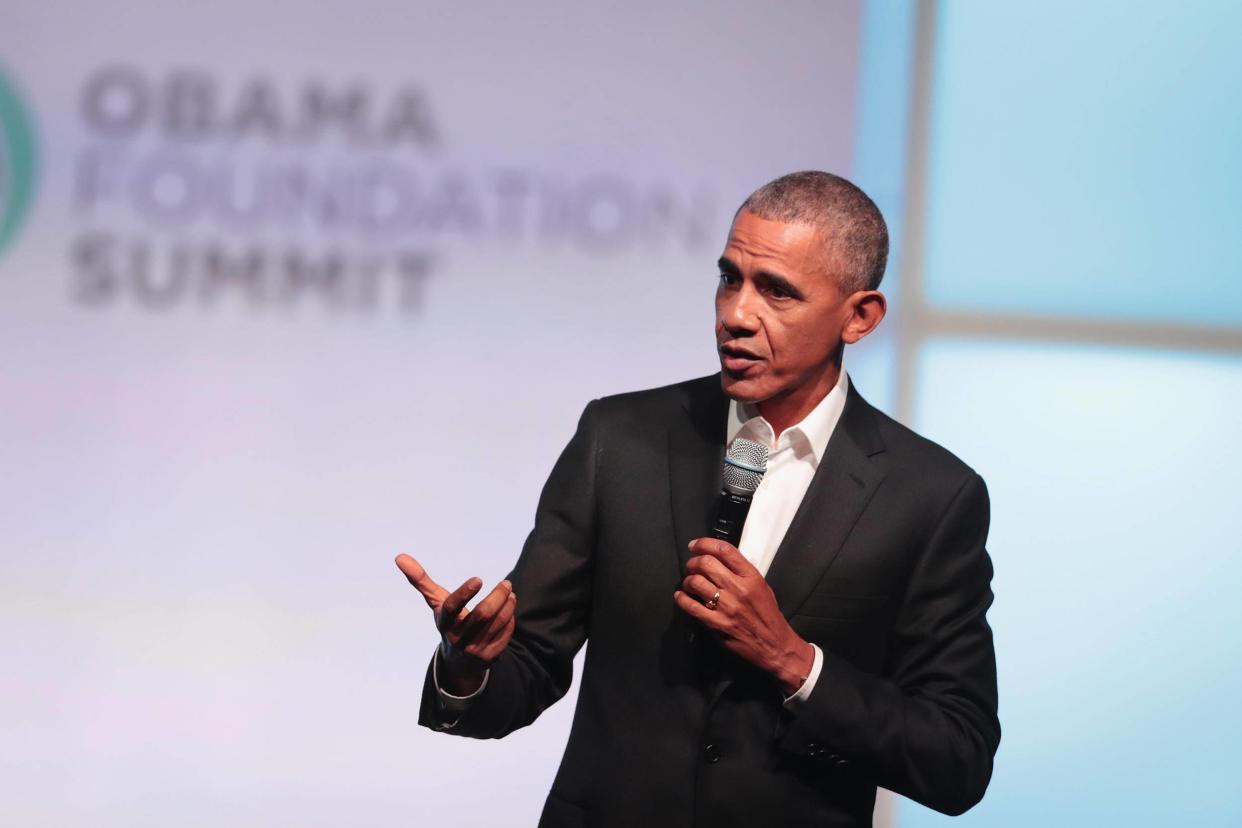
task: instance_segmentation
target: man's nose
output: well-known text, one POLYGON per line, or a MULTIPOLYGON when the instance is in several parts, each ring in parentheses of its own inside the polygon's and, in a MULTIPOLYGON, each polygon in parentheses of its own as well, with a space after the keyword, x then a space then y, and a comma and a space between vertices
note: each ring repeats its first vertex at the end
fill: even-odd
POLYGON ((758 329, 759 325, 756 303, 758 299, 753 289, 745 285, 726 299, 725 304, 721 309, 721 324, 733 334, 752 333, 758 329))

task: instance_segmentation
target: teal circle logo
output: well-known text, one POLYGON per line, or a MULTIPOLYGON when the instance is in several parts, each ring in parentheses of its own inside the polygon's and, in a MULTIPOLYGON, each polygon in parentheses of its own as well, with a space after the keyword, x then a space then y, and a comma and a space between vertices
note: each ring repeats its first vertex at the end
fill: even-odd
POLYGON ((34 198, 37 157, 37 148, 32 121, 21 99, 4 74, 0 74, 0 253, 12 242, 29 210, 34 198))

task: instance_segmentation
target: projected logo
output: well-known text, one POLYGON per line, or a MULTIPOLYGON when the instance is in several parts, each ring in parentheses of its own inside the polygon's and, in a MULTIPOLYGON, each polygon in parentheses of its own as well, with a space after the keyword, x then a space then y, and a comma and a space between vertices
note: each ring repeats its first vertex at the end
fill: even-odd
POLYGON ((0 254, 12 243, 31 205, 35 188, 36 144, 31 120, 15 89, 4 74, 0 72, 0 254))
POLYGON ((273 71, 237 78, 205 68, 161 72, 130 64, 104 65, 84 78, 79 105, 83 140, 71 163, 74 234, 70 236, 71 296, 81 307, 173 311, 294 312, 306 307, 342 314, 419 313, 430 276, 444 273, 444 261, 490 249, 493 262, 503 249, 526 244, 552 255, 615 256, 632 250, 655 256, 670 248, 700 252, 719 229, 708 182, 693 183, 632 170, 567 164, 564 159, 512 154, 505 132, 461 134, 441 118, 433 88, 398 76, 373 82, 325 78, 288 79, 273 71))

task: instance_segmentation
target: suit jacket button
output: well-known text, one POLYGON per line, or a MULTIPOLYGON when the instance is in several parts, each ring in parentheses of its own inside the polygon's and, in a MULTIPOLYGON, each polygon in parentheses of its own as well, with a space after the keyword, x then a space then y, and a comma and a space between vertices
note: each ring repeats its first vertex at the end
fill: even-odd
POLYGON ((721 756, 719 748, 713 744, 707 744, 704 749, 704 757, 709 764, 715 764, 720 760, 721 756))
POLYGON ((829 758, 828 750, 823 746, 817 743, 809 743, 807 746, 807 754, 810 758, 818 760, 829 758))
POLYGON ((835 757, 834 764, 838 767, 845 767, 850 764, 849 760, 839 757, 835 757))

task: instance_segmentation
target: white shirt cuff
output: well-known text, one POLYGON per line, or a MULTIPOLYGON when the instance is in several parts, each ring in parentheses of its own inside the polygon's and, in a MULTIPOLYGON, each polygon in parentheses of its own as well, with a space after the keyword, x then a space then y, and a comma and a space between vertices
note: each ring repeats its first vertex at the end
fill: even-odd
POLYGON ((791 696, 785 699, 784 704, 787 708, 795 708, 807 700, 812 692, 821 672, 823 664, 823 654, 821 649, 816 645, 812 643, 814 654, 811 670, 799 689, 791 696))
POLYGON ((432 667, 433 677, 441 708, 446 713, 457 716, 450 722, 445 722, 443 727, 451 727, 456 724, 461 715, 468 710, 474 699, 480 695, 486 687, 490 676, 490 669, 485 671, 483 679, 478 689, 468 695, 462 696, 453 695, 442 688, 438 678, 438 664, 443 655, 442 651, 437 651, 432 667))

